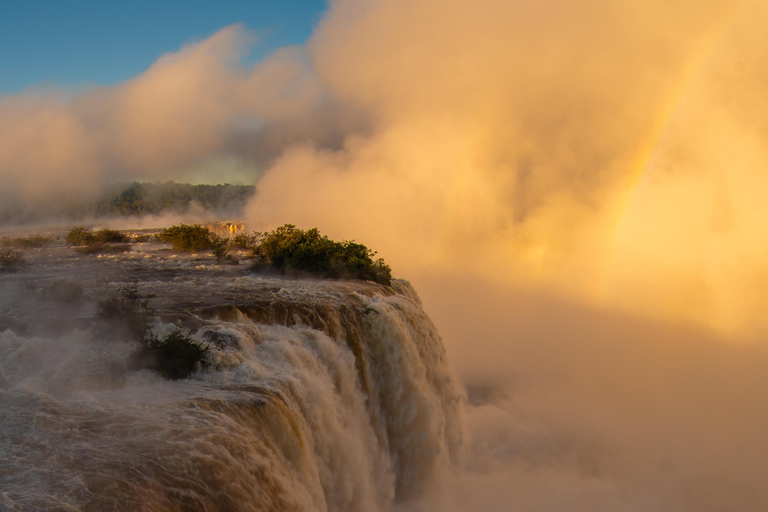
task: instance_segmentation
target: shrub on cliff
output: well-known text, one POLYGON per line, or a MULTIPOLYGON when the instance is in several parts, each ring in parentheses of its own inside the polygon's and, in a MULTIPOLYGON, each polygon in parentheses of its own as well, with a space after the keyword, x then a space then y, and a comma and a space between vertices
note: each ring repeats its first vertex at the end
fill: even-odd
POLYGON ((179 326, 166 336, 159 337, 154 333, 149 321, 155 312, 150 302, 151 296, 141 296, 136 285, 119 286, 115 295, 106 299, 99 300, 97 304, 97 313, 100 318, 128 330, 137 342, 137 347, 130 355, 127 363, 130 370, 150 369, 159 373, 165 378, 174 380, 188 377, 199 366, 206 367, 204 356, 208 348, 195 341, 179 326))
POLYGON ((207 250, 213 248, 216 235, 212 233, 209 229, 198 224, 190 225, 181 224, 176 226, 172 226, 163 230, 157 237, 161 241, 171 244, 174 250, 182 252, 194 252, 207 250))
POLYGON ((95 232, 81 226, 76 226, 69 231, 66 237, 66 241, 71 245, 85 246, 99 243, 103 244, 110 243, 124 243, 129 241, 129 237, 116 230, 105 228, 95 232))
POLYGON ((198 224, 192 225, 187 225, 181 224, 177 226, 173 226, 164 229, 162 233, 158 234, 157 238, 163 242, 171 244, 174 250, 182 252, 196 252, 200 251, 211 250, 219 263, 237 264, 238 260, 227 254, 228 246, 228 239, 220 236, 214 233, 209 229, 198 224))
POLYGON ((260 241, 254 249, 255 262, 253 268, 257 271, 274 271, 284 274, 298 275, 305 273, 331 278, 347 278, 367 280, 386 285, 391 284, 391 269, 381 258, 374 260, 376 252, 369 249, 364 245, 349 241, 336 242, 321 234, 316 228, 305 230, 298 229, 293 225, 287 224, 269 232, 257 234, 260 241))
POLYGON ((166 379, 176 380, 185 378, 195 371, 199 364, 202 369, 206 366, 204 356, 208 349, 200 343, 196 342, 185 332, 179 326, 169 334, 161 338, 151 336, 129 356, 128 365, 129 370, 149 369, 157 372, 166 379))
POLYGON ((76 226, 71 229, 66 236, 66 240, 68 244, 72 245, 76 245, 80 246, 85 245, 90 242, 94 240, 93 233, 89 230, 81 226, 76 226))

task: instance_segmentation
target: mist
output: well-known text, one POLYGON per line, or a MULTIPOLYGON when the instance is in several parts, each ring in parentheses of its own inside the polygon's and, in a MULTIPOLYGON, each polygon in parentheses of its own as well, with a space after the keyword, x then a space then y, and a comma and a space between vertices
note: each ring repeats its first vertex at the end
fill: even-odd
POLYGON ((461 474, 449 476, 421 501, 401 505, 404 510, 759 510, 768 504, 761 478, 768 469, 765 404, 768 264, 765 230, 768 152, 767 37, 764 30, 768 2, 495 1, 335 0, 305 46, 282 49, 250 69, 240 63, 254 36, 242 26, 231 26, 163 57, 144 73, 123 84, 80 91, 35 90, 0 98, 0 173, 6 194, 36 202, 59 190, 84 195, 100 184, 118 180, 206 178, 258 184, 246 217, 250 229, 268 229, 288 222, 375 247, 400 276, 412 281, 445 340, 449 357, 469 392, 470 455, 461 474))
POLYGON ((198 183, 224 183, 247 184, 255 182, 268 164, 289 143, 310 138, 329 148, 339 144, 342 127, 364 125, 357 115, 333 103, 309 68, 302 47, 284 47, 250 69, 242 67, 241 61, 255 41, 254 34, 241 25, 231 25, 201 41, 191 43, 159 58, 148 70, 124 83, 107 87, 90 86, 76 92, 50 87, 0 97, 0 177, 3 181, 3 200, 26 205, 57 198, 92 197, 105 186, 116 182, 177 180, 198 183))
POLYGON ((765 244, 756 225, 761 220, 765 134, 759 120, 766 107, 761 97, 765 53, 756 23, 766 13, 763 3, 737 5, 719 2, 634 5, 629 2, 486 2, 478 9, 457 1, 431 8, 430 2, 334 3, 308 45, 319 75, 338 96, 368 113, 374 127, 369 134, 350 133, 340 151, 305 143, 285 150, 259 182, 260 197, 252 207, 252 220, 273 225, 287 216, 302 224, 320 224, 337 236, 356 237, 359 232, 409 276, 420 269, 458 270, 511 284, 546 289, 599 306, 608 305, 663 318, 681 318, 738 334, 762 333, 764 298, 749 284, 765 275, 765 244))
POLYGON ((761 481, 768 466, 768 447, 762 438, 768 418, 760 412, 768 391, 764 309, 765 243, 762 231, 766 131, 759 118, 767 112, 762 94, 767 45, 756 21, 765 19, 766 3, 727 3, 485 2, 479 8, 464 2, 335 2, 308 45, 320 75, 340 97, 369 113, 374 128, 367 134, 350 133, 340 151, 306 143, 287 149, 262 177, 248 220, 265 227, 289 217, 299 225, 317 225, 337 237, 356 238, 375 248, 415 285, 443 336, 450 357, 469 393, 468 422, 473 439, 466 471, 446 480, 421 502, 405 504, 402 510, 758 510, 768 503, 761 481))
POLYGON ((480 280, 439 274, 423 276, 418 288, 442 334, 450 357, 469 394, 468 423, 472 436, 470 461, 463 475, 440 486, 427 500, 404 510, 487 510, 491 511, 612 510, 630 511, 661 510, 687 511, 760 510, 768 500, 763 483, 768 458, 768 445, 763 437, 768 421, 762 405, 768 396, 768 357, 763 346, 739 344, 710 330, 677 322, 665 322, 588 306, 541 293, 501 286, 480 280))

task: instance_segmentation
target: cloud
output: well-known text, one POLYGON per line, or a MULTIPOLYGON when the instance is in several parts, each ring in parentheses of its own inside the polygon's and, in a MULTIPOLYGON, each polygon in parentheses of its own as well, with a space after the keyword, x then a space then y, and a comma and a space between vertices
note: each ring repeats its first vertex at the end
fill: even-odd
POLYGON ((421 502, 408 504, 403 510, 483 510, 494 511, 611 510, 636 511, 669 509, 679 511, 760 510, 768 501, 768 495, 761 480, 768 455, 768 445, 762 440, 768 421, 761 405, 766 400, 768 357, 764 346, 739 346, 704 329, 674 322, 660 322, 564 300, 551 294, 530 292, 472 278, 437 273, 421 276, 419 290, 443 336, 450 358, 475 400, 468 410, 468 424, 472 435, 470 463, 459 478, 450 478, 421 502))
POLYGON ((123 84, 71 93, 55 90, 32 91, 0 99, 0 177, 5 195, 36 200, 55 194, 80 192, 115 179, 172 179, 228 173, 257 180, 258 194, 247 211, 251 228, 269 228, 288 222, 369 245, 394 266, 396 275, 412 279, 444 336, 451 357, 466 383, 500 390, 501 400, 470 407, 474 464, 450 489, 402 508, 451 508, 446 496, 466 509, 529 510, 758 510, 768 501, 759 478, 765 473, 765 344, 768 277, 765 199, 768 131, 766 2, 585 0, 334 0, 306 46, 285 48, 250 69, 239 62, 253 36, 238 24, 160 58, 149 70, 123 84))
POLYGON ((763 275, 765 267, 756 256, 765 253, 765 245, 754 241, 756 199, 747 207, 729 194, 763 190, 762 178, 754 171, 768 162, 761 149, 764 137, 739 118, 765 106, 760 98, 763 53, 756 44, 740 43, 736 33, 761 34, 754 21, 762 6, 719 2, 608 2, 599 0, 530 2, 485 1, 479 6, 462 0, 365 2, 335 1, 308 44, 312 66, 329 93, 372 119, 368 133, 349 132, 342 148, 318 147, 311 142, 287 148, 259 183, 260 193, 251 210, 251 219, 263 227, 288 221, 319 226, 335 236, 360 239, 378 248, 403 274, 412 275, 426 268, 455 269, 517 285, 546 288, 598 304, 609 304, 655 316, 681 318, 732 331, 754 332, 763 301, 744 289, 746 276, 763 275), (720 105, 710 94, 736 79, 723 71, 737 57, 744 63, 740 72, 755 75, 737 93, 742 100, 720 105), (666 180, 664 169, 672 165, 680 179, 666 180), (736 309, 729 305, 733 295, 746 297, 736 309), (672 146, 688 157, 671 161, 672 146), (734 158, 733 151, 746 144, 746 153, 734 158), (717 237, 727 225, 732 235, 717 237), (727 262, 717 254, 733 251, 727 262))
POLYGON ((334 1, 305 46, 283 48, 251 68, 240 64, 255 36, 237 24, 159 58, 147 71, 122 84, 73 93, 54 89, 36 90, 0 98, 0 167, 5 203, 89 193, 108 181, 177 179, 259 181, 259 195, 248 213, 254 228, 293 222, 373 245, 405 276, 430 268, 461 270, 513 284, 554 290, 563 295, 661 317, 676 317, 751 336, 763 330, 765 298, 749 284, 766 281, 765 242, 757 233, 766 208, 758 193, 764 188, 766 102, 762 98, 766 57, 757 21, 766 11, 762 2, 610 2, 606 0, 471 3, 463 0, 334 1))
POLYGON ((255 37, 240 24, 224 28, 207 38, 160 57, 148 70, 124 83, 109 87, 93 87, 77 93, 67 93, 56 89, 34 90, 0 99, 0 173, 9 196, 20 196, 32 202, 65 191, 74 194, 92 191, 106 182, 137 179, 144 180, 184 179, 192 169, 200 176, 202 166, 216 167, 218 162, 240 162, 243 169, 251 171, 251 182, 287 143, 311 138, 319 143, 332 143, 334 124, 346 122, 329 102, 308 64, 300 47, 283 48, 252 68, 244 68, 240 62, 255 37), (322 113, 327 114, 323 124, 317 122, 322 113))
POLYGON ((761 225, 768 209, 761 197, 765 187, 765 86, 764 2, 573 2, 353 1, 337 0, 308 45, 317 76, 343 101, 366 113, 372 122, 368 132, 350 132, 341 148, 318 147, 310 142, 287 147, 258 183, 259 194, 250 207, 250 222, 264 228, 288 221, 377 247, 399 275, 411 278, 444 337, 449 355, 470 392, 491 395, 491 400, 468 407, 472 458, 459 478, 449 478, 421 501, 400 504, 399 511, 432 510, 756 510, 768 503, 760 479, 768 451, 761 439, 768 417, 759 412, 766 384, 765 257, 768 248, 761 225))

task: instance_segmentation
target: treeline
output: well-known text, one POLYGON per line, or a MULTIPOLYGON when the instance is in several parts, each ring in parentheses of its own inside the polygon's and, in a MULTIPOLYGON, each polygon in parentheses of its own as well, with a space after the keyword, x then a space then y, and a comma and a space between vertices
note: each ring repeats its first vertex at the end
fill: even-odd
POLYGON ((57 202, 33 205, 21 204, 12 204, 8 201, 0 205, 0 225, 33 223, 57 219, 78 220, 92 218, 113 218, 172 213, 183 214, 188 212, 193 204, 217 216, 241 217, 248 201, 255 194, 255 187, 251 185, 233 185, 229 184, 207 185, 192 185, 170 181, 163 183, 159 182, 149 183, 134 182, 116 184, 108 187, 95 199, 61 199, 57 202))
POLYGON ((93 205, 93 214, 97 217, 136 216, 151 214, 172 213, 186 213, 194 202, 207 211, 236 214, 242 214, 247 201, 254 195, 255 187, 251 185, 194 185, 171 182, 142 183, 138 182, 114 185, 93 205))

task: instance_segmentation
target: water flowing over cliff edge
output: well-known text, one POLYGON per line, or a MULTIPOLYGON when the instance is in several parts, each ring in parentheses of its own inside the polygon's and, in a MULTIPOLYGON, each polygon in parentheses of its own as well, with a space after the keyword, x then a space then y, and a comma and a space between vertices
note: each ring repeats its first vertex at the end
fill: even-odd
POLYGON ((366 282, 266 278, 248 273, 242 266, 218 266, 211 255, 177 255, 151 242, 134 245, 130 253, 107 255, 79 255, 61 242, 26 252, 29 267, 0 278, 0 510, 275 510, 383 511, 424 491, 459 465, 464 444, 463 421, 464 394, 451 372, 439 334, 423 310, 411 285, 396 280, 390 288, 366 282), (141 294, 153 296, 156 333, 168 333, 177 322, 187 326, 193 338, 207 344, 207 366, 183 381, 166 381, 150 370, 129 371, 126 363, 135 343, 95 315, 97 300, 113 294, 119 285, 136 285, 141 294), (82 285, 83 295, 62 293, 62 280, 82 285))

